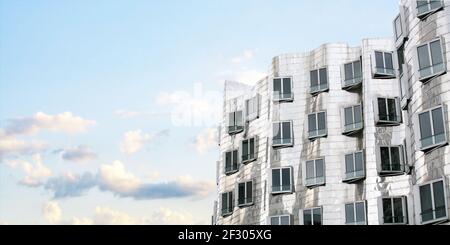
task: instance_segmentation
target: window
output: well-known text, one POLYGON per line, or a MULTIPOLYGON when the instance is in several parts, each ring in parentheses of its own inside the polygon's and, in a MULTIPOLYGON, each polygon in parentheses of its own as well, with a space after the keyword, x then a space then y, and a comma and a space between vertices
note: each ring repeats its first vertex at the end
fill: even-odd
POLYGON ((418 118, 416 118, 415 123, 415 131, 417 136, 416 139, 419 149, 423 151, 427 150, 447 144, 447 139, 445 126, 443 106, 439 106, 423 112, 418 114, 418 118))
POLYGON ((397 51, 397 57, 399 72, 399 82, 401 97, 401 107, 402 109, 406 109, 408 104, 410 100, 408 74, 408 67, 405 63, 404 50, 404 46, 402 45, 397 51))
POLYGON ((385 198, 381 198, 382 212, 382 224, 406 224, 407 222, 407 212, 406 197, 389 197, 385 198))
POLYGON ((229 113, 229 118, 228 133, 231 134, 235 134, 243 131, 244 127, 243 120, 243 115, 242 111, 235 111, 237 112, 233 112, 229 113))
POLYGON ((408 28, 406 27, 405 8, 404 6, 401 6, 399 15, 397 15, 393 22, 394 35, 395 41, 395 47, 397 48, 403 45, 407 39, 408 37, 408 28))
POLYGON ((292 170, 291 166, 286 168, 278 168, 272 169, 272 192, 273 194, 284 193, 288 193, 292 192, 292 170))
POLYGON ((417 17, 420 18, 426 18, 427 16, 432 14, 440 10, 444 7, 443 1, 441 0, 423 0, 421 1, 417 1, 417 17))
POLYGON ((395 19, 394 22, 394 32, 396 40, 399 40, 405 34, 403 33, 402 20, 400 13, 395 19))
POLYGON ((393 56, 392 52, 387 52, 375 51, 374 60, 375 67, 374 68, 374 73, 373 71, 374 78, 395 78, 395 73, 393 65, 393 56))
POLYGON ((419 186, 420 197, 421 219, 422 224, 426 224, 438 222, 447 219, 447 209, 445 187, 443 178, 442 180, 433 181, 429 183, 419 186))
POLYGON ((238 150, 233 150, 235 151, 230 151, 225 153, 225 174, 232 174, 238 171, 238 150))
POLYGON ((246 115, 246 120, 249 121, 253 120, 259 117, 259 95, 245 101, 246 115))
POLYGON ((279 216, 273 216, 269 217, 269 225, 291 225, 291 215, 283 215, 279 216))
POLYGON ((365 178, 365 166, 363 153, 364 152, 361 151, 357 152, 345 155, 345 172, 344 177, 345 175, 343 182, 346 182, 351 183, 365 178))
POLYGON ((379 172, 380 176, 390 176, 402 174, 405 172, 405 164, 404 157, 403 146, 379 146, 378 150, 379 162, 379 172))
POLYGON ((399 106, 398 107, 399 102, 398 98, 377 98, 376 101, 375 111, 375 115, 376 125, 379 126, 385 125, 390 126, 395 126, 400 124, 402 120, 401 119, 401 114, 399 106))
POLYGON ((326 119, 326 112, 319 112, 317 113, 313 113, 308 115, 308 131, 309 139, 313 139, 327 136, 326 119))
POLYGON ((239 207, 251 205, 253 204, 253 181, 247 181, 249 182, 239 183, 238 186, 238 205, 239 207))
POLYGON ((287 121, 283 122, 277 122, 273 124, 273 147, 292 146, 293 144, 292 123, 293 122, 287 121))
POLYGON ((222 193, 222 206, 221 210, 222 212, 222 216, 226 216, 232 214, 233 212, 234 207, 233 202, 233 192, 222 193))
POLYGON ((274 92, 273 96, 275 101, 292 101, 293 99, 292 86, 292 78, 275 78, 273 81, 273 86, 274 92))
POLYGON ((342 83, 342 88, 345 89, 350 89, 355 87, 361 84, 363 80, 362 70, 361 60, 356 61, 345 64, 343 68, 344 80, 342 83))
POLYGON ((319 159, 311 160, 310 161, 306 161, 304 165, 304 170, 303 172, 305 173, 304 178, 304 182, 306 187, 311 187, 323 185, 325 184, 325 161, 324 157, 319 159))
POLYGON ((442 48, 443 43, 441 38, 433 41, 419 46, 417 48, 417 56, 418 66, 419 80, 425 82, 429 80, 434 77, 438 76, 446 72, 446 67, 445 60, 442 48))
POLYGON ((327 68, 321 68, 323 69, 319 69, 311 71, 310 72, 310 83, 311 81, 310 88, 310 92, 311 94, 315 94, 328 90, 328 83, 327 68))
POLYGON ((246 139, 242 141, 242 163, 247 163, 253 161, 257 159, 257 153, 256 155, 257 147, 257 139, 255 136, 254 138, 246 139))
POLYGON ((299 216, 300 224, 303 225, 322 225, 322 207, 316 207, 318 208, 306 209, 300 211, 300 218, 299 216))
POLYGON ((355 105, 343 109, 341 113, 343 129, 343 133, 344 135, 348 135, 359 131, 364 128, 362 113, 362 106, 360 105, 355 105))
POLYGON ((361 201, 363 202, 357 202, 345 204, 345 224, 348 225, 366 225, 366 205, 365 201, 361 201))

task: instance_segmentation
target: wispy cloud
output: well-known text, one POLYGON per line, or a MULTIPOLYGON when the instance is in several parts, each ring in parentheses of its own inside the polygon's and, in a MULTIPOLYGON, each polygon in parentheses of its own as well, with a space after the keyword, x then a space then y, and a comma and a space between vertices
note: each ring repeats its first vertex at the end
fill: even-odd
POLYGON ((19 184, 30 187, 38 187, 42 185, 44 180, 52 175, 52 171, 47 167, 43 163, 42 158, 40 154, 37 154, 32 156, 33 164, 26 161, 17 159, 11 160, 6 160, 6 164, 12 168, 19 168, 26 174, 19 182, 19 184))
POLYGON ((97 159, 97 154, 90 150, 91 149, 87 146, 82 145, 72 148, 61 149, 53 152, 56 153, 60 154, 62 160, 79 163, 81 163, 97 159))
POLYGON ((164 139, 168 137, 171 131, 167 129, 166 130, 162 130, 158 132, 150 134, 151 133, 144 133, 140 130, 129 131, 124 134, 121 142, 120 147, 121 152, 125 154, 130 155, 134 154, 141 150, 143 146, 152 143, 161 139, 164 139))
POLYGON ((42 206, 42 207, 41 211, 44 218, 49 224, 57 224, 61 221, 62 217, 62 211, 59 205, 59 203, 52 201, 48 201, 50 202, 45 202, 42 206))
POLYGON ((91 173, 87 172, 86 173, 80 174, 64 173, 59 175, 59 176, 48 179, 44 186, 45 189, 53 192, 53 198, 58 199, 68 197, 74 197, 83 195, 84 193, 97 185, 97 179, 95 175, 91 173))
POLYGON ((194 147, 198 154, 202 155, 206 154, 209 150, 216 148, 217 148, 218 140, 218 133, 216 128, 207 128, 198 134, 195 138, 192 143, 193 148, 194 147))
POLYGON ((14 136, 4 134, 0 128, 0 161, 5 158, 11 158, 20 156, 25 155, 30 155, 42 152, 42 151, 46 150, 47 146, 46 142, 36 140, 32 140, 24 141, 26 140, 21 140, 14 136))

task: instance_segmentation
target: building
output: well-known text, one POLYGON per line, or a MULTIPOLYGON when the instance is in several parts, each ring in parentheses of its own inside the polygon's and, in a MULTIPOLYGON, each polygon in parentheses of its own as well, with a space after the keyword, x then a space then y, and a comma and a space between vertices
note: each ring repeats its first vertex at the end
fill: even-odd
POLYGON ((331 225, 426 224, 448 224, 450 182, 450 154, 448 145, 450 92, 450 76, 447 71, 450 44, 444 40, 450 40, 450 3, 441 1, 417 1, 402 0, 400 6, 400 13, 393 22, 395 38, 383 39, 364 39, 359 47, 350 47, 345 44, 326 44, 308 53, 280 55, 274 58, 268 76, 252 87, 234 82, 225 83, 223 117, 219 130, 220 158, 217 164, 217 178, 218 194, 212 219, 213 224, 331 225))

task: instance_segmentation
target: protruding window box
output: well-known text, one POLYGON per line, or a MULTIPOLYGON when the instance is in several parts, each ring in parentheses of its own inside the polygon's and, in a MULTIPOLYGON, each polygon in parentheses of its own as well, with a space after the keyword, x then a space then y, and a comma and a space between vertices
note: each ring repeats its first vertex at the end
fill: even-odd
POLYGON ((229 192, 225 193, 222 193, 221 213, 222 216, 224 217, 232 215, 234 207, 233 192, 229 192))
POLYGON ((239 167, 238 150, 234 150, 225 153, 225 174, 227 175, 231 175, 239 171, 239 167))
POLYGON ((373 78, 376 79, 391 79, 396 78, 396 73, 394 68, 393 57, 393 52, 375 51, 373 56, 372 57, 372 68, 373 78))
POLYGON ((245 207, 250 206, 254 204, 253 192, 254 188, 253 185, 253 181, 248 181, 246 182, 238 183, 238 191, 237 189, 238 195, 238 207, 245 207))
POLYGON ((300 210, 299 215, 299 224, 302 225, 307 225, 305 226, 313 225, 317 226, 318 225, 323 225, 323 211, 322 207, 317 207, 313 208, 300 210))
POLYGON ((442 0, 424 0, 420 1, 413 1, 416 3, 416 7, 417 17, 420 19, 425 19, 429 16, 443 9, 444 7, 444 1, 442 0))
POLYGON ((242 164, 247 164, 253 161, 257 160, 258 154, 258 138, 256 135, 256 137, 245 139, 242 142, 242 157, 241 155, 242 164))
POLYGON ((312 95, 316 95, 320 93, 325 92, 329 90, 328 79, 327 68, 323 68, 319 69, 310 71, 310 94, 312 95))
POLYGON ((421 224, 435 224, 444 222, 448 221, 448 214, 447 207, 448 209, 447 198, 446 183, 444 178, 435 180, 419 185, 415 195, 419 197, 420 211, 420 220, 421 224))
POLYGON ((414 127, 415 137, 417 149, 426 152, 431 150, 448 144, 446 129, 446 122, 444 119, 444 107, 445 106, 441 105, 422 112, 415 115, 414 120, 414 127))
POLYGON ((326 137, 328 133, 327 128, 327 122, 326 113, 327 112, 323 111, 321 112, 313 113, 308 115, 308 137, 310 140, 314 140, 319 138, 326 137))
POLYGON ((274 168, 270 171, 272 171, 271 178, 271 194, 275 195, 278 194, 284 194, 288 193, 289 194, 293 192, 293 178, 292 167, 283 167, 279 168, 274 168))
POLYGON ((446 73, 447 71, 446 63, 446 59, 444 53, 445 43, 443 37, 436 39, 432 41, 418 46, 414 49, 416 53, 414 61, 415 68, 419 75, 419 80, 423 82, 427 82, 432 79, 446 73))
POLYGON ((405 10, 403 6, 401 6, 399 15, 394 19, 393 24, 394 32, 395 44, 396 48, 398 48, 404 44, 408 39, 408 32, 405 21, 405 10))
POLYGON ((362 64, 360 58, 359 60, 348 63, 343 65, 341 69, 341 74, 343 74, 342 83, 341 85, 343 90, 345 90, 349 91, 361 87, 363 81, 362 68, 362 64))
POLYGON ((273 130, 272 147, 275 148, 291 147, 294 145, 293 130, 292 121, 284 121, 280 122, 277 122, 273 123, 273 130))
POLYGON ((404 158, 405 154, 402 144, 398 146, 379 146, 376 148, 377 160, 377 170, 380 176, 394 176, 401 175, 405 174, 406 170, 406 162, 404 158))
POLYGON ((404 225, 408 224, 407 200, 406 196, 401 196, 397 197, 381 197, 377 199, 379 214, 379 223, 385 225, 404 225))
POLYGON ((366 201, 360 201, 358 202, 354 202, 345 204, 345 224, 348 225, 367 225, 367 214, 366 201))
POLYGON ((383 98, 379 97, 374 100, 375 118, 375 122, 376 126, 396 126, 401 125, 402 121, 399 98, 383 98))
POLYGON ((349 184, 361 181, 365 179, 366 177, 365 165, 364 156, 364 152, 362 151, 358 151, 353 153, 347 154, 344 157, 344 167, 343 180, 341 180, 345 183, 349 183, 349 184))
POLYGON ((249 122, 259 118, 260 104, 260 96, 258 93, 257 95, 245 101, 245 118, 246 122, 249 122))
POLYGON ((323 158, 319 158, 317 159, 306 161, 303 165, 303 181, 305 186, 309 188, 312 188, 325 185, 325 159, 323 158))
POLYGON ((243 113, 242 111, 235 111, 237 112, 233 112, 229 113, 228 123, 229 121, 228 129, 228 133, 231 135, 237 134, 242 132, 244 130, 243 113))
POLYGON ((400 105, 402 109, 402 110, 406 110, 408 105, 411 100, 410 94, 409 91, 409 83, 406 70, 408 65, 404 64, 402 66, 403 73, 399 74, 399 83, 401 94, 401 98, 400 105))
POLYGON ((291 215, 278 215, 276 216, 272 216, 268 217, 267 224, 270 225, 292 225, 293 223, 293 216, 291 215))
POLYGON ((292 78, 290 77, 285 77, 283 78, 274 78, 273 81, 273 100, 277 102, 292 102, 294 99, 293 89, 292 82, 292 78))
POLYGON ((360 132, 363 130, 364 126, 362 110, 362 105, 361 104, 343 108, 341 111, 342 135, 352 135, 360 132))

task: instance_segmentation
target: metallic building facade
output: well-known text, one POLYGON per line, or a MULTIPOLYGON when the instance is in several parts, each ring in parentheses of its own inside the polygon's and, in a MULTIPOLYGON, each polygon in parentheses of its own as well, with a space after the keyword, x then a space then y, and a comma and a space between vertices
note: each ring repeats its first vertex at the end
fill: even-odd
POLYGON ((223 116, 219 132, 220 157, 217 163, 217 200, 214 205, 213 224, 224 225, 248 224, 333 225, 429 224, 448 223, 450 170, 448 139, 449 125, 448 108, 450 97, 450 77, 446 72, 449 54, 450 7, 446 1, 408 1, 401 1, 399 15, 393 22, 394 38, 382 39, 364 39, 359 47, 350 47, 344 43, 325 44, 308 53, 279 55, 273 59, 268 76, 252 86, 234 82, 225 82, 223 116))

